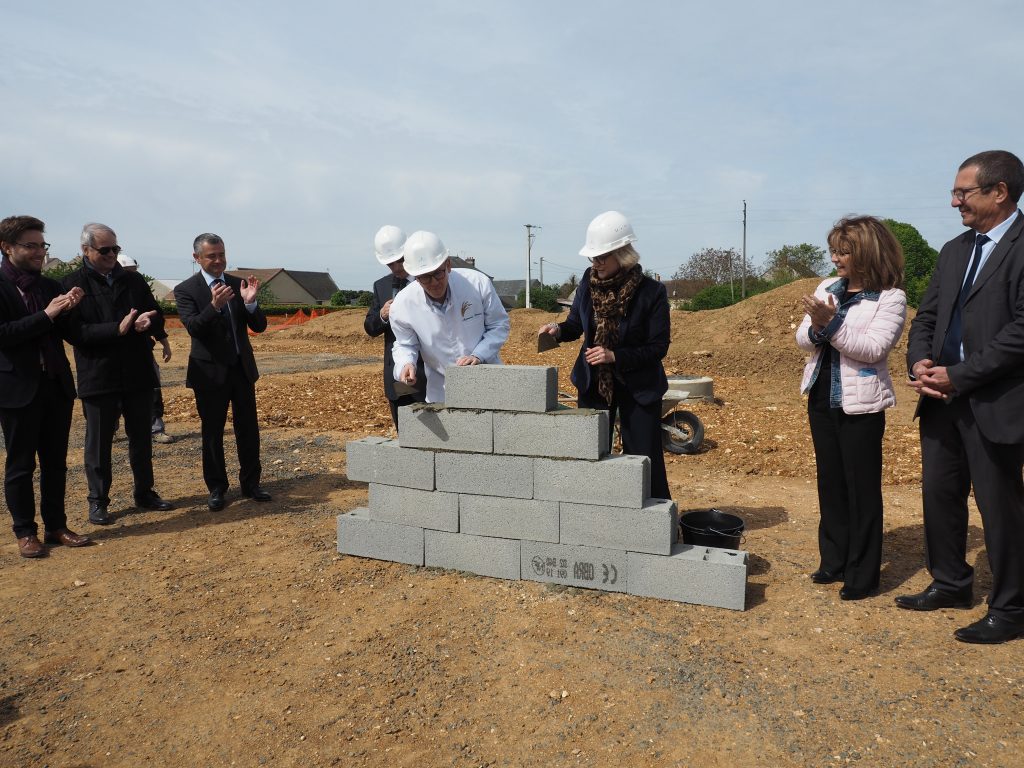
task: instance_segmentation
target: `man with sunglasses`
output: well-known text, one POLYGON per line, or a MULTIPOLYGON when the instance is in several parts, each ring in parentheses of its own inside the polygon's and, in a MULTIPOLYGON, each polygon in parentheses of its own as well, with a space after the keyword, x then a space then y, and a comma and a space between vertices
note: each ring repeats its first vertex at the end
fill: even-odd
POLYGON ((395 339, 390 323, 390 310, 395 297, 414 280, 405 270, 403 248, 407 237, 401 229, 392 225, 384 225, 377 233, 374 241, 375 255, 379 263, 387 267, 390 273, 374 282, 373 296, 364 321, 364 329, 370 337, 384 336, 384 366, 383 377, 385 394, 388 400, 394 425, 397 431, 398 425, 397 408, 421 401, 425 398, 426 380, 422 360, 418 363, 416 371, 416 383, 410 389, 409 385, 396 383, 393 373, 394 362, 392 350, 395 339))
POLYGON ((403 249, 405 270, 416 278, 416 284, 398 294, 390 308, 390 323, 395 336, 393 373, 397 380, 409 385, 418 383, 417 361, 422 360, 425 369, 427 402, 443 402, 445 398, 445 369, 451 365, 475 365, 481 363, 502 363, 497 353, 509 336, 510 320, 489 278, 477 270, 452 269, 448 252, 437 234, 421 231, 413 233, 406 241, 403 249))
POLYGON ((115 232, 104 224, 88 223, 81 232, 82 266, 63 280, 64 289, 80 288, 85 296, 70 320, 79 324, 80 339, 74 345, 79 396, 82 402, 86 423, 84 462, 89 491, 89 521, 97 525, 109 525, 115 521, 109 511, 112 477, 112 442, 119 414, 123 414, 134 487, 135 506, 163 512, 174 508, 154 490, 151 434, 153 389, 159 385, 153 364, 152 352, 153 340, 165 336, 163 315, 146 281, 141 274, 124 269, 117 261, 121 250, 115 232))
POLYGON ((896 597, 899 607, 922 611, 973 606, 974 569, 967 563, 968 498, 972 485, 983 525, 992 583, 986 616, 954 633, 958 640, 970 643, 1001 643, 1024 635, 1024 418, 1024 272, 1024 219, 1017 205, 1024 189, 1024 166, 1019 158, 1006 151, 986 151, 962 162, 951 190, 951 202, 968 230, 944 245, 910 331, 907 359, 911 387, 918 393, 923 472, 922 481, 926 561, 933 582, 921 593, 896 597))

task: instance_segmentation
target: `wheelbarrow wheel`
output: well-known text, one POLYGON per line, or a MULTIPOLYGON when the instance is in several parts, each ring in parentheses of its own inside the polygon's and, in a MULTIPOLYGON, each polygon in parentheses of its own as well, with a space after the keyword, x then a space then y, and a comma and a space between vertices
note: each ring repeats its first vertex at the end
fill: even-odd
POLYGON ((696 454, 699 450, 704 440, 704 426, 699 417, 693 413, 683 410, 671 412, 662 419, 663 429, 662 437, 664 450, 674 454, 684 454, 689 455, 696 454))

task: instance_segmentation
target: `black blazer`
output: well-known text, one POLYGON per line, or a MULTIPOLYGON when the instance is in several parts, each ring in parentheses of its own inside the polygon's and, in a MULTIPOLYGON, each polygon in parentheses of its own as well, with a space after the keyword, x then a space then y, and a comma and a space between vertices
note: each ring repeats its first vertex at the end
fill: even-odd
MULTIPOLYGON (((43 371, 40 359, 40 341, 47 334, 54 334, 59 350, 59 369, 54 373, 69 400, 75 398, 75 386, 61 337, 68 334, 68 325, 65 312, 54 323, 41 311, 30 315, 17 287, 0 273, 0 408, 16 409, 28 405, 35 397, 43 371)), ((46 304, 61 292, 59 284, 50 278, 41 277, 42 291, 46 304)))
MULTIPOLYGON (((384 334, 384 370, 383 375, 384 389, 388 400, 393 401, 402 396, 395 392, 395 381, 393 377, 394 363, 392 349, 395 337, 390 325, 381 320, 380 313, 382 306, 397 294, 396 288, 399 282, 406 286, 406 279, 396 278, 390 274, 375 281, 373 288, 373 297, 364 321, 364 329, 369 336, 374 337, 384 334)), ((422 357, 417 361, 416 383, 416 391, 425 396, 426 378, 422 357)))
MULTIPOLYGON (((668 387, 666 375, 661 361, 667 353, 670 342, 670 320, 667 293, 663 284, 644 275, 634 294, 619 327, 619 340, 613 351, 616 358, 614 369, 617 386, 624 384, 635 400, 642 405, 650 405, 661 400, 668 387)), ((559 324, 559 341, 572 341, 583 335, 584 340, 570 378, 580 392, 587 392, 591 385, 591 367, 584 358, 585 349, 594 345, 594 333, 596 329, 590 286, 591 269, 587 268, 578 286, 574 301, 566 321, 559 324)))
POLYGON ((249 313, 240 297, 241 279, 224 273, 223 278, 236 294, 229 303, 231 313, 218 311, 211 303, 212 294, 201 271, 176 286, 174 293, 180 319, 192 339, 186 377, 186 386, 195 389, 218 387, 225 385, 230 367, 237 357, 249 381, 255 383, 259 376, 247 329, 259 333, 267 328, 267 318, 259 306, 254 313, 249 313), (236 336, 238 341, 238 352, 236 356, 235 343, 236 336), (232 335, 231 321, 236 328, 232 335))
POLYGON ((64 292, 77 285, 86 295, 70 316, 70 321, 75 327, 74 350, 79 393, 82 398, 159 386, 152 355, 153 339, 165 337, 163 315, 143 275, 118 267, 114 267, 112 285, 108 285, 105 278, 94 270, 84 266, 63 278, 64 292), (151 329, 145 333, 138 333, 131 329, 123 336, 118 335, 118 325, 131 309, 137 309, 139 314, 155 310, 151 329))
MULTIPOLYGON (((964 362, 946 368, 959 396, 967 396, 981 433, 992 442, 1010 444, 1024 443, 1024 420, 1019 416, 1024 410, 1024 236, 1024 218, 1020 212, 981 269, 964 303, 962 319, 964 362)), ((969 230, 944 245, 909 333, 907 360, 909 370, 921 359, 938 360, 951 316, 961 288, 975 243, 975 230, 969 230)))

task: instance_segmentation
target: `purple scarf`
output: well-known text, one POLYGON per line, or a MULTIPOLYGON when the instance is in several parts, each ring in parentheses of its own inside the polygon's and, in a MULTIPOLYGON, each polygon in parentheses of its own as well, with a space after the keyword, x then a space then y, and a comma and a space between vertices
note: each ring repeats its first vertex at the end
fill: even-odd
MULTIPOLYGON (((44 297, 42 289, 41 273, 22 270, 14 266, 10 259, 4 258, 0 265, 0 273, 18 287, 22 293, 25 306, 30 314, 34 314, 43 310, 49 303, 44 297)), ((64 356, 63 349, 57 337, 52 329, 40 338, 40 348, 47 375, 51 378, 56 378, 57 372, 61 367, 61 361, 64 356)))

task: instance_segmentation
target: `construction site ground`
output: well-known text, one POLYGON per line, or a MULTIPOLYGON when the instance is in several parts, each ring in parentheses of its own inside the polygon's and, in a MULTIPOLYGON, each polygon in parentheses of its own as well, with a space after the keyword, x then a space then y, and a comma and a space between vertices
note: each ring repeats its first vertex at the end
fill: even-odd
MULTIPOLYGON (((916 613, 897 609, 893 596, 925 588, 918 437, 904 363, 905 339, 890 360, 900 404, 888 413, 885 440, 885 539, 880 594, 863 601, 842 602, 836 585, 816 586, 807 577, 817 567, 817 502, 813 453, 799 383, 804 357, 793 344, 801 294, 812 291, 814 280, 793 284, 725 309, 698 313, 673 311, 669 373, 713 376, 717 401, 690 406, 706 424, 706 444, 697 456, 667 456, 669 486, 681 511, 716 507, 743 517, 750 570, 745 612, 741 612, 338 556, 335 515, 367 503, 367 486, 345 478, 345 441, 393 432, 381 385, 382 340, 365 337, 362 310, 348 310, 255 337, 265 485, 275 498, 265 505, 241 499, 233 487, 223 512, 209 512, 201 474, 199 424, 191 391, 183 388, 189 338, 181 328, 170 331, 174 358, 164 369, 168 429, 178 442, 153 446, 158 492, 177 506, 165 513, 135 511, 124 438, 114 443, 113 527, 88 525, 81 408, 76 407, 69 459, 68 524, 98 542, 86 549, 56 548, 40 562, 21 559, 10 533, 0 550, 0 766, 691 766, 1019 766, 1024 745, 1024 640, 991 647, 958 644, 952 631, 982 616, 990 579, 980 519, 972 507, 967 548, 977 572, 974 609, 916 613)), ((535 329, 556 316, 536 310, 515 310, 505 363, 557 365, 566 392, 577 343, 538 355, 535 329)), ((237 467, 229 434, 229 475, 237 467)))

